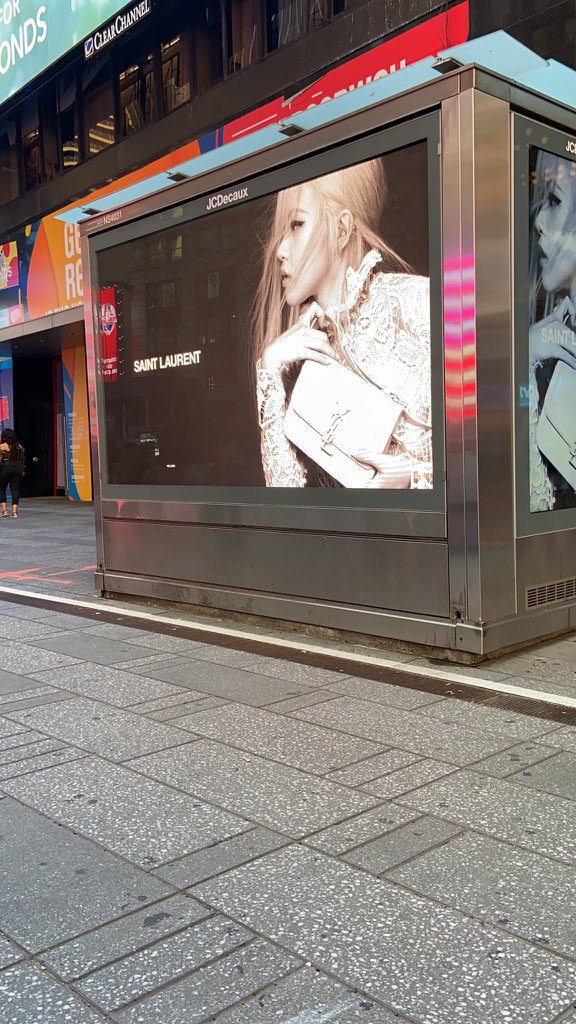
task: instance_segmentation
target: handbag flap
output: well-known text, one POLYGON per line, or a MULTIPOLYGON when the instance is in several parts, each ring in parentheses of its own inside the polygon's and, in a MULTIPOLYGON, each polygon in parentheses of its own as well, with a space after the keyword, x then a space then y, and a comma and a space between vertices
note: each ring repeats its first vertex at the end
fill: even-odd
POLYGON ((571 449, 576 449, 576 370, 563 361, 558 359, 547 390, 542 411, 550 423, 571 449))
MULTIPOLYGON (((349 455, 362 449, 375 452, 384 452, 403 413, 403 407, 383 391, 338 363, 322 364, 307 359, 303 365, 293 390, 289 409, 290 413, 306 423, 317 435, 322 446, 332 444, 349 455)), ((288 438, 299 445, 299 439, 290 437, 290 415, 284 423, 288 438)))

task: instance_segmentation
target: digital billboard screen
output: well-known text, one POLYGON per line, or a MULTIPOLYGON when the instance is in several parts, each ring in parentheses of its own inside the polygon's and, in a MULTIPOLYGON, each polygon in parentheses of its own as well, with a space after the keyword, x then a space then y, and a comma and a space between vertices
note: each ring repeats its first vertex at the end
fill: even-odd
MULTIPOLYGON (((258 198, 247 199, 248 189, 240 186, 199 201, 203 214, 99 251, 98 268, 100 296, 113 294, 118 298, 114 322, 120 341, 114 377, 101 370, 107 429, 108 484, 138 484, 166 489, 169 485, 430 490, 434 485, 432 447, 427 143, 417 142, 369 160, 363 160, 258 198)), ((100 368, 107 342, 100 323, 100 368)))
MULTIPOLYGON (((112 19, 128 6, 126 0, 33 0, 4 0, 0 5, 0 105, 92 33, 96 29, 112 19)), ((149 7, 150 0, 146 1, 142 6, 149 7)))
POLYGON ((576 163, 568 158, 531 145, 530 153, 529 334, 529 384, 528 388, 530 513, 576 507, 576 163))

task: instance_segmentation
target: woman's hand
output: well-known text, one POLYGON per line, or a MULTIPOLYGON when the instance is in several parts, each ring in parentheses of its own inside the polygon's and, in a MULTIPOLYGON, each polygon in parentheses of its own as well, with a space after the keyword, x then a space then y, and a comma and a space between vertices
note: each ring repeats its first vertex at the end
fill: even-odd
POLYGON ((366 484, 366 488, 387 489, 405 489, 410 487, 412 478, 412 469, 410 457, 403 455, 388 455, 380 453, 370 453, 363 450, 355 453, 354 457, 360 462, 374 468, 376 472, 374 477, 366 484))
POLYGON ((308 359, 325 364, 329 363, 333 358, 332 349, 328 341, 326 333, 311 326, 315 320, 322 325, 325 311, 314 301, 296 323, 269 345, 262 356, 261 363, 262 368, 269 372, 290 367, 294 363, 308 359))
POLYGON ((549 359, 562 360, 572 367, 576 369, 576 334, 572 328, 565 325, 568 318, 571 324, 576 321, 576 308, 569 297, 565 297, 548 316, 529 328, 529 348, 531 365, 534 366, 549 359))

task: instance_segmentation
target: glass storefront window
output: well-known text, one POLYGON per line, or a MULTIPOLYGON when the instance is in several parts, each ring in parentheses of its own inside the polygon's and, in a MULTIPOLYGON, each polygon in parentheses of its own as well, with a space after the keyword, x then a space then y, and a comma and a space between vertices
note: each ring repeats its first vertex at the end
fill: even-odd
POLYGON ((121 130, 123 137, 139 130, 154 120, 156 115, 156 101, 154 83, 153 55, 149 54, 145 59, 136 61, 120 72, 118 80, 119 86, 121 118, 121 130))
POLYGON ((0 204, 8 203, 19 195, 19 187, 16 120, 14 115, 0 117, 0 204))
POLYGON ((268 50, 275 50, 297 39, 318 27, 329 20, 330 13, 328 0, 267 0, 266 7, 268 50))
POLYGON ((111 68, 109 59, 90 63, 85 67, 83 77, 84 107, 85 141, 85 151, 88 158, 107 148, 116 141, 115 134, 114 95, 111 68))
POLYGON ((227 71, 229 75, 249 66, 261 57, 260 46, 259 17, 260 9, 260 0, 231 0, 227 10, 227 21, 226 30, 228 54, 227 65, 227 71))
POLYGON ((161 44, 161 51, 163 104, 164 113, 168 113, 189 100, 191 92, 190 87, 189 37, 187 32, 182 32, 161 44))
POLYGON ((58 109, 60 152, 60 161, 63 172, 78 165, 81 159, 80 148, 79 116, 78 109, 76 75, 75 71, 69 71, 61 76, 58 85, 58 109))
POLYGON ((192 27, 193 61, 195 92, 202 93, 221 80, 223 76, 223 47, 221 10, 218 0, 205 0, 195 6, 192 27))
POLYGON ((22 104, 20 116, 25 189, 29 190, 38 186, 41 180, 40 161, 40 139, 38 105, 38 97, 34 97, 22 104))

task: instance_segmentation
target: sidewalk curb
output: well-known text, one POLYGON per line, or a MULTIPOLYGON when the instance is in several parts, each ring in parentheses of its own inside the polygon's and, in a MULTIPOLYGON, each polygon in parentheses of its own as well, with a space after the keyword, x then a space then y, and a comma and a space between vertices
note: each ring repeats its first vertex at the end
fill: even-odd
POLYGON ((153 627, 156 632, 237 648, 253 653, 279 658, 289 656, 294 661, 316 667, 335 670, 391 684, 480 703, 485 703, 492 707, 549 719, 562 724, 576 724, 576 699, 482 678, 442 668, 413 665, 390 658, 332 648, 304 636, 293 639, 275 638, 239 625, 225 625, 220 622, 191 618, 186 621, 158 611, 141 611, 131 606, 114 606, 110 600, 91 600, 79 597, 72 599, 0 586, 0 605, 4 601, 60 611, 86 618, 139 627, 145 631, 153 627))

